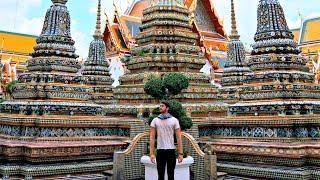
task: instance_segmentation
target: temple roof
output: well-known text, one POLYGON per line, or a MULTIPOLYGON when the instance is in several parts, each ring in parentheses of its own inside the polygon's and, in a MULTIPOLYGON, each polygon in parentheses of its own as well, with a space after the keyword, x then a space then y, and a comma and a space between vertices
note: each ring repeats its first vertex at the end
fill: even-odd
MULTIPOLYGON (((190 10, 195 12, 196 20, 196 22, 202 18, 205 18, 210 19, 213 25, 213 27, 211 25, 211 28, 214 28, 214 30, 222 36, 225 37, 227 37, 227 35, 219 18, 217 14, 217 12, 212 1, 208 0, 204 0, 200 1, 196 0, 185 0, 185 4, 189 9, 190 10), (197 17, 197 16, 199 16, 198 20, 197 17), (205 10, 202 9, 204 8, 205 10)), ((210 25, 211 24, 205 24, 207 25, 207 29, 205 28, 200 29, 200 31, 208 31, 208 26, 210 27, 210 25)), ((201 21, 198 21, 198 25, 199 27, 199 22, 201 21)))
POLYGON ((17 69, 26 69, 26 68, 25 64, 26 60, 30 58, 30 53, 33 52, 33 47, 36 43, 37 36, 30 35, 4 31, 0 31, 0 52, 2 52, 0 55, 0 59, 3 60, 9 60, 13 63, 16 62, 17 64, 17 69), (23 43, 23 46, 19 45, 23 43))
MULTIPOLYGON (((122 27, 118 21, 120 21, 120 18, 117 16, 119 15, 115 15, 113 20, 113 24, 110 23, 107 16, 106 22, 106 26, 103 32, 103 38, 105 42, 109 41, 115 48, 116 46, 117 51, 128 52, 128 48, 126 42, 125 37, 123 33, 123 30, 121 30, 122 27)), ((110 51, 107 46, 107 53, 110 51)))
POLYGON ((142 12, 146 7, 150 6, 150 0, 133 0, 131 4, 125 12, 125 15, 130 16, 132 16, 142 18, 143 16, 142 12))
POLYGON ((320 17, 315 18, 309 19, 308 19, 303 22, 302 27, 300 31, 299 37, 300 36, 299 40, 299 44, 311 42, 316 41, 320 41, 320 34, 319 30, 320 22, 320 17))
POLYGON ((0 31, 0 50, 18 53, 19 54, 26 54, 26 55, 32 52, 33 50, 33 46, 35 45, 37 36, 33 36, 33 35, 17 33, 4 31, 0 31), (19 46, 19 44, 24 44, 23 46, 19 46), (2 48, 2 44, 3 42, 3 46, 2 48))
MULTIPOLYGON (((201 34, 201 36, 210 37, 220 39, 225 39, 227 36, 222 24, 220 21, 214 6, 210 0, 204 0, 200 1, 196 0, 185 0, 185 4, 191 11, 195 11, 195 18, 196 26, 201 34), (202 19, 207 19, 203 22, 202 19), (212 21, 207 21, 208 18, 212 21)), ((118 23, 121 27, 125 37, 128 37, 129 39, 133 38, 137 35, 139 31, 139 27, 141 24, 142 12, 146 7, 150 6, 149 0, 133 0, 131 4, 125 12, 124 15, 120 16, 116 7, 115 8, 115 15, 112 23, 118 23)))

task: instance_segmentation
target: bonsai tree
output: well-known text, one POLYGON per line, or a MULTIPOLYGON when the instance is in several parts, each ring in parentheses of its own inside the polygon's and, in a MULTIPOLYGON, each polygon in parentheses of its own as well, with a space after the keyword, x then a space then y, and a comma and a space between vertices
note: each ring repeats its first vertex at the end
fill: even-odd
MULTIPOLYGON (((192 119, 186 115, 186 112, 181 103, 176 100, 173 99, 174 96, 180 94, 183 90, 188 88, 189 84, 187 77, 180 73, 167 73, 169 74, 165 74, 161 77, 157 77, 153 76, 145 83, 144 88, 145 92, 149 95, 159 100, 166 100, 168 101, 170 106, 169 111, 169 113, 179 120, 179 124, 180 124, 182 130, 190 129, 192 126, 192 119)), ((153 119, 159 114, 160 114, 159 108, 155 108, 152 112, 152 116, 149 117, 149 125, 153 119)))

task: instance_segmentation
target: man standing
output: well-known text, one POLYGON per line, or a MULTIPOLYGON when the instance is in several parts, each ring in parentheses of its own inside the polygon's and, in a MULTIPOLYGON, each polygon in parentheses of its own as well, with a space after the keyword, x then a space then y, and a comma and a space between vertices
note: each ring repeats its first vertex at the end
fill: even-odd
POLYGON ((168 180, 174 180, 174 171, 176 164, 175 148, 174 141, 174 134, 175 132, 178 146, 178 151, 179 155, 178 158, 178 162, 181 163, 183 159, 183 151, 180 126, 178 120, 170 114, 168 112, 170 107, 168 102, 162 101, 160 104, 160 113, 161 113, 158 117, 154 118, 151 123, 150 134, 150 160, 158 165, 157 166, 159 180, 164 180, 165 170, 167 164, 167 168, 168 180), (157 132, 157 157, 155 158, 154 152, 155 136, 157 132))

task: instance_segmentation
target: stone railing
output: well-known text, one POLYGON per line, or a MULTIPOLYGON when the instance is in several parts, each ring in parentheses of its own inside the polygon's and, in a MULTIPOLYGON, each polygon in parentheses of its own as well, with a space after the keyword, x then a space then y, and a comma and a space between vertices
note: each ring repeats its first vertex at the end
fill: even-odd
MULTIPOLYGON (((148 154, 149 132, 144 132, 139 134, 133 139, 128 147, 125 151, 119 151, 114 153, 113 174, 113 179, 122 180, 127 179, 125 180, 144 178, 144 166, 140 162, 141 157, 148 154)), ((187 151, 190 156, 194 158, 194 163, 191 167, 191 179, 203 180, 208 179, 217 179, 216 162, 216 155, 211 153, 214 152, 207 149, 205 153, 201 150, 196 140, 190 135, 184 132, 183 131, 182 137, 184 149, 187 151)))

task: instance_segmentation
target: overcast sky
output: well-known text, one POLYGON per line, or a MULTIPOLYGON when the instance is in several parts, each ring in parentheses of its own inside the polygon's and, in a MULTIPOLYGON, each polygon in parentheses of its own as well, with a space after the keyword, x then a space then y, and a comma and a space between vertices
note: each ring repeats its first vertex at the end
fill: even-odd
MULTIPOLYGON (((39 35, 41 31, 45 13, 48 8, 51 4, 51 0, 0 0, 0 10, 1 14, 0 19, 0 30, 39 35)), ((80 56, 85 57, 87 56, 89 44, 91 40, 95 25, 97 0, 70 0, 67 4, 72 19, 71 26, 72 36, 76 43, 77 52, 80 56)), ((242 40, 246 45, 250 45, 253 41, 253 36, 256 29, 256 15, 258 0, 235 0, 236 5, 236 9, 238 29, 242 40)), ((320 17, 320 0, 279 0, 284 9, 288 23, 290 28, 296 28, 300 26, 301 20, 299 13, 305 18, 320 17)), ((230 32, 230 0, 212 0, 218 13, 220 19, 223 20, 225 28, 228 33, 230 32)), ((113 14, 113 9, 112 0, 102 0, 103 6, 110 19, 113 14)), ((115 0, 115 4, 118 6, 120 11, 124 11, 131 1, 132 0, 115 0)))

